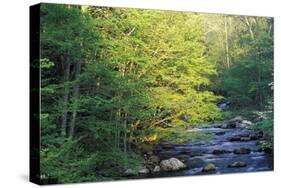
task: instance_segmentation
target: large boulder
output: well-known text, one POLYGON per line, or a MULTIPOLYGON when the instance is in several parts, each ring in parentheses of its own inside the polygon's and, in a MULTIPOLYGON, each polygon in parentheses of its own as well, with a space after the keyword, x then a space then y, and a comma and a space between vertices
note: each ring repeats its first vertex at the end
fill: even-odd
POLYGON ((166 171, 175 171, 180 170, 186 168, 186 165, 178 159, 176 158, 169 158, 171 159, 164 160, 163 159, 160 163, 161 170, 166 171))
POLYGON ((228 129, 235 128, 240 125, 243 120, 244 119, 240 116, 238 116, 234 118, 229 120, 225 123, 222 125, 222 128, 228 129))
POLYGON ((245 161, 238 161, 234 162, 228 165, 228 168, 237 168, 246 167, 247 165, 245 161))
POLYGON ((209 172, 216 171, 216 167, 213 163, 209 163, 207 164, 203 167, 202 172, 209 172))
POLYGON ((250 149, 246 148, 238 148, 240 149, 236 149, 232 152, 235 154, 248 154, 252 151, 250 149))

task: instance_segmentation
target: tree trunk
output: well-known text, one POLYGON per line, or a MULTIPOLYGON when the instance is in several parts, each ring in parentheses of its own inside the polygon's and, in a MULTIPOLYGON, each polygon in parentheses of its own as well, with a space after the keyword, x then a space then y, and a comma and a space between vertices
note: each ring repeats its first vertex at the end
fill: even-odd
POLYGON ((124 147, 123 150, 124 148, 124 153, 128 152, 127 151, 127 114, 128 116, 127 112, 125 112, 124 117, 124 134, 123 143, 124 147))
POLYGON ((79 80, 81 69, 81 62, 78 61, 76 64, 75 69, 75 82, 76 82, 74 86, 73 93, 73 110, 70 125, 69 133, 69 137, 73 137, 74 136, 75 124, 77 113, 78 102, 79 94, 79 89, 80 85, 79 84, 79 80))
MULTIPOLYGON (((61 134, 62 136, 66 136, 66 132, 67 122, 68 114, 67 109, 69 94, 69 87, 68 83, 67 83, 64 88, 63 103, 63 113, 61 119, 62 123, 61 121, 61 134)), ((68 82, 69 81, 70 69, 70 63, 66 63, 66 67, 64 73, 64 82, 68 82)))
POLYGON ((227 16, 225 16, 224 19, 225 35, 225 45, 226 59, 226 63, 228 68, 230 67, 230 63, 229 52, 229 43, 228 39, 229 41, 228 36, 228 27, 227 20, 227 16))
POLYGON ((251 24, 250 23, 247 17, 245 15, 245 19, 247 26, 248 26, 251 37, 252 40, 254 40, 254 35, 251 24))

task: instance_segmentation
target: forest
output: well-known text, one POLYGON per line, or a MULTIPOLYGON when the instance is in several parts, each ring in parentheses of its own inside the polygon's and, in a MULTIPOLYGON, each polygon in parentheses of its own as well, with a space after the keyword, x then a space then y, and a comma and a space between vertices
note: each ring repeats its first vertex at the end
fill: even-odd
MULTIPOLYGON (((273 147, 273 33, 274 29, 273 18, 263 17, 153 10, 68 5, 42 4, 40 10, 40 30, 41 108, 40 119, 41 125, 40 168, 40 178, 44 184, 51 183, 70 183, 94 181, 102 181, 184 175, 193 175, 189 169, 199 169, 195 174, 204 174, 204 172, 235 172, 231 169, 246 171, 246 166, 251 168, 250 160, 240 158, 221 167, 222 162, 203 162, 199 168, 193 168, 194 156, 199 157, 205 154, 195 155, 204 147, 218 139, 222 139, 218 145, 225 143, 235 143, 245 146, 241 148, 233 148, 232 155, 251 157, 255 154, 263 157, 261 164, 268 164, 268 159, 272 159, 273 147), (196 151, 190 150, 190 145, 197 146, 193 143, 205 143, 196 151), (171 158, 180 166, 168 166, 171 158), (223 133, 210 132, 217 129, 223 133), (178 149, 185 146, 185 150, 178 149)), ((226 156, 230 155, 228 150, 211 147, 213 156, 226 156)), ((273 169, 271 165, 264 167, 251 169, 253 171, 273 169)))

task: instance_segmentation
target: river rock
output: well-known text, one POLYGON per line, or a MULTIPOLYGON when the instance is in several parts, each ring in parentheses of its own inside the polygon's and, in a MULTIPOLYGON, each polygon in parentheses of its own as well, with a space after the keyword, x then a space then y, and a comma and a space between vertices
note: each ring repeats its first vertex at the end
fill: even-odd
POLYGON ((253 123, 250 121, 246 120, 242 120, 243 121, 240 123, 245 124, 248 126, 251 126, 253 123))
POLYGON ((241 141, 247 142, 245 141, 251 141, 251 138, 249 137, 241 137, 240 140, 241 141))
POLYGON ((249 126, 243 123, 236 123, 236 127, 239 128, 240 128, 244 129, 249 127, 249 126))
POLYGON ((224 135, 226 133, 222 131, 220 132, 214 133, 217 135, 224 135))
POLYGON ((238 125, 239 127, 239 125, 243 120, 244 119, 240 116, 238 116, 234 118, 229 120, 225 123, 223 124, 222 128, 230 129, 232 128, 236 128, 238 125))
POLYGON ((228 168, 235 168, 246 167, 247 165, 245 161, 238 161, 234 162, 228 165, 228 168))
POLYGON ((228 120, 228 123, 239 122, 240 124, 243 120, 244 119, 240 116, 236 116, 235 118, 228 120))
POLYGON ((153 170, 152 172, 155 173, 157 173, 161 171, 161 170, 160 166, 156 165, 153 170))
POLYGON ((213 163, 209 163, 203 167, 202 172, 207 172, 216 171, 216 167, 213 163))
POLYGON ((228 153, 230 152, 226 150, 214 149, 216 150, 213 150, 212 154, 217 155, 228 153))
POLYGON ((234 136, 230 138, 229 137, 229 141, 240 141, 240 136, 236 135, 237 136, 234 136))
POLYGON ((232 152, 234 152, 234 154, 248 154, 252 151, 250 149, 246 148, 238 148, 240 149, 236 149, 232 152))
POLYGON ((139 170, 138 173, 141 174, 148 174, 150 172, 149 169, 145 168, 143 168, 139 170))
POLYGON ((186 168, 186 165, 182 162, 176 158, 169 158, 171 159, 163 160, 160 162, 160 166, 163 171, 176 171, 181 169, 186 168))
POLYGON ((130 177, 128 176, 133 176, 137 175, 137 171, 136 171, 132 169, 127 169, 124 174, 125 176, 130 177))

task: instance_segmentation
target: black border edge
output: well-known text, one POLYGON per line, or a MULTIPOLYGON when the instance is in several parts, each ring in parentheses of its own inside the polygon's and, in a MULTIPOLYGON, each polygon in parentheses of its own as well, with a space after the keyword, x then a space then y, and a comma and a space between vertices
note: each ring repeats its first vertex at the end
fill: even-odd
POLYGON ((29 11, 29 19, 30 23, 29 27, 30 29, 29 33, 30 49, 30 71, 29 75, 30 93, 29 95, 30 99, 29 106, 30 104, 30 123, 29 127, 30 135, 30 141, 29 176, 29 181, 37 184, 41 185, 42 183, 40 179, 40 121, 39 117, 40 111, 40 68, 39 64, 40 52, 40 8, 41 4, 38 4, 30 6, 29 11))

